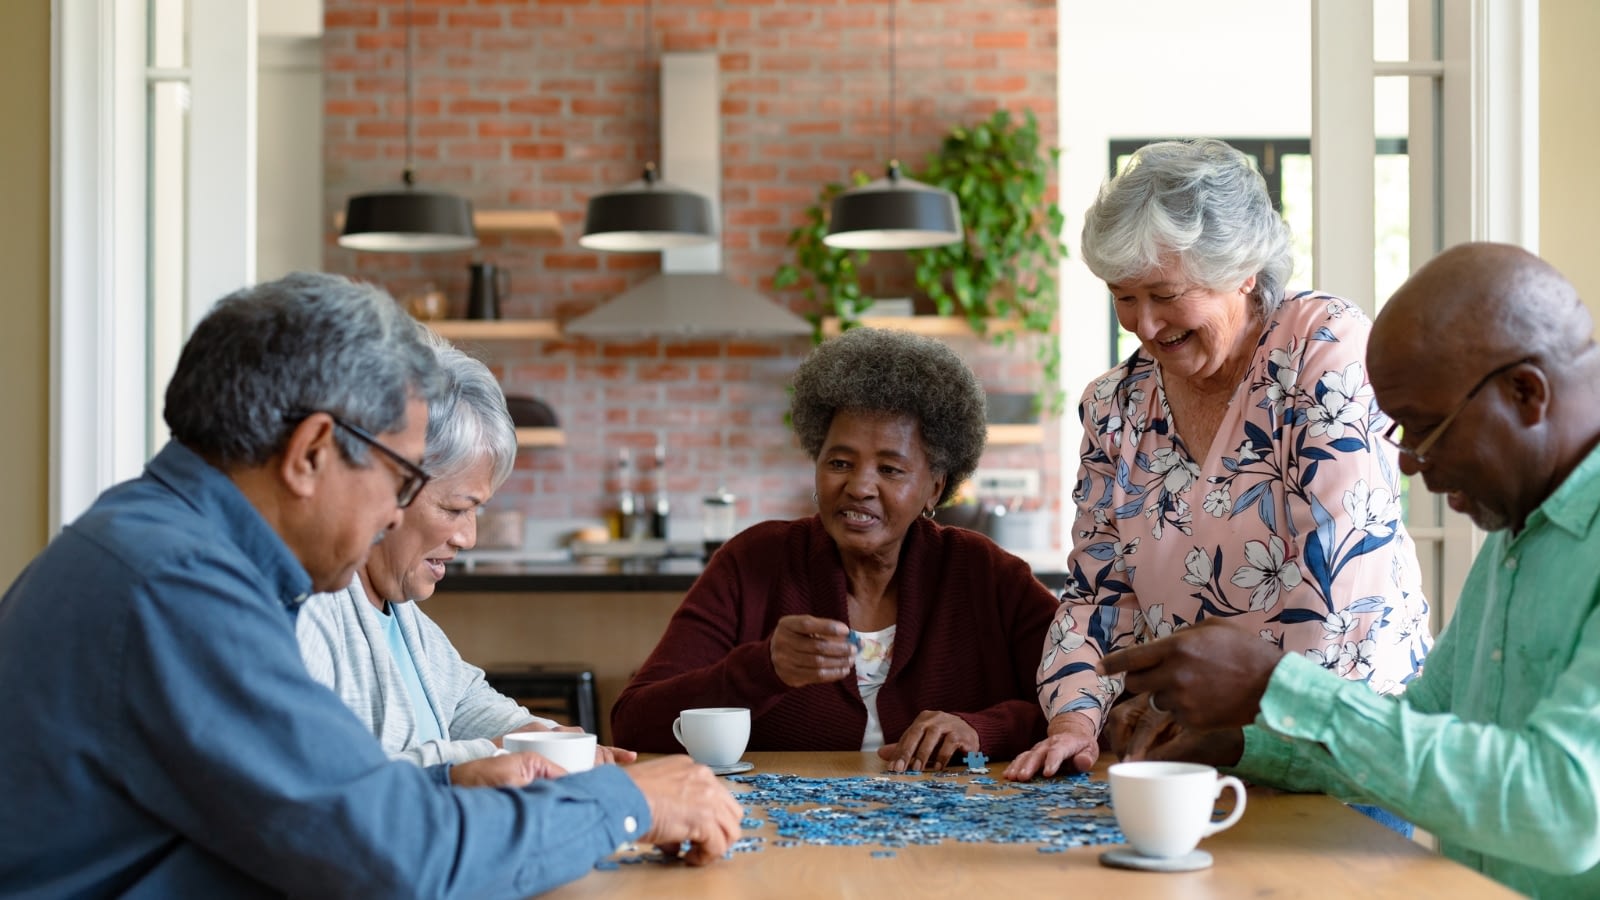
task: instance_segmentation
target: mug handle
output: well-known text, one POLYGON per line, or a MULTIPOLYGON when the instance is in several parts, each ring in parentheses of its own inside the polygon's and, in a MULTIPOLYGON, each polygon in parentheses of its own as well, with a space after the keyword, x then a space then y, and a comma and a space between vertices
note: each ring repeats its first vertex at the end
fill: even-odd
POLYGON ((1235 794, 1235 803, 1231 812, 1222 820, 1208 823, 1201 837, 1209 837, 1234 825, 1242 815, 1246 806, 1246 793, 1242 782, 1234 776, 1220 776, 1217 781, 1214 797, 1219 799, 1224 788, 1231 788, 1235 794))
POLYGON ((687 749, 687 745, 683 738, 681 728, 681 717, 675 719, 672 727, 672 731, 676 740, 687 749))

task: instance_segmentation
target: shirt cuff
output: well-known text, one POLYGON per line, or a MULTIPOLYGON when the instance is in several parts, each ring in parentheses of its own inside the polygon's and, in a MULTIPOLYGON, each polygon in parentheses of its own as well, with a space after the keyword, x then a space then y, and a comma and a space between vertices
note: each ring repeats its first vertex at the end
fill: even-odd
POLYGON ((1244 728, 1244 750, 1237 765, 1226 769, 1229 773, 1253 782, 1293 791, 1323 791, 1327 789, 1319 773, 1318 760, 1327 757, 1318 737, 1329 727, 1334 696, 1343 682, 1303 657, 1292 654, 1285 656, 1275 668, 1261 700, 1261 709, 1255 724, 1244 728))
POLYGON ((588 771, 564 776, 559 780, 597 799, 605 813, 606 826, 611 843, 617 846, 638 840, 650 830, 652 821, 648 802, 633 780, 618 765, 599 765, 588 771))
POLYGON ((424 767, 426 771, 435 783, 448 787, 451 783, 450 777, 451 763, 443 763, 424 767))

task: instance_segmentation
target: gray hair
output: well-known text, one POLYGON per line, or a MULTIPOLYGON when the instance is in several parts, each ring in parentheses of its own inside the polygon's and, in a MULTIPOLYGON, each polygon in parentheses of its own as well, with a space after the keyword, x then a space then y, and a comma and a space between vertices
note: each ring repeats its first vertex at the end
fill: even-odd
POLYGON ((911 416, 917 423, 932 470, 947 479, 937 504, 943 505, 976 468, 987 438, 986 400, 981 383, 954 351, 936 340, 889 329, 855 328, 818 346, 800 365, 793 384, 792 421, 802 449, 815 460, 820 454, 833 418, 842 410, 911 416))
POLYGON ((1273 207, 1264 181, 1247 156, 1220 140, 1154 142, 1136 151, 1122 172, 1105 183, 1085 215, 1080 253, 1093 273, 1112 285, 1152 274, 1174 255, 1184 280, 1214 290, 1234 289, 1253 274, 1257 282, 1251 294, 1262 313, 1272 313, 1281 304, 1293 264, 1288 226, 1273 207))
MULTIPOLYGON (((296 272, 281 279, 242 289, 219 300, 186 342, 166 391, 163 416, 175 440, 221 467, 263 464, 281 451, 295 422, 306 413, 324 411, 378 435, 404 427, 407 402, 413 395, 433 405, 442 384, 431 352, 419 338, 415 322, 381 289, 336 276, 296 272)), ((339 448, 351 462, 365 465, 370 449, 338 428, 334 431, 339 448)))
POLYGON ((443 376, 444 387, 438 400, 430 404, 423 466, 433 477, 449 477, 459 474, 487 456, 492 466, 492 490, 497 490, 511 474, 518 448, 515 429, 499 384, 487 366, 427 329, 422 329, 443 376))

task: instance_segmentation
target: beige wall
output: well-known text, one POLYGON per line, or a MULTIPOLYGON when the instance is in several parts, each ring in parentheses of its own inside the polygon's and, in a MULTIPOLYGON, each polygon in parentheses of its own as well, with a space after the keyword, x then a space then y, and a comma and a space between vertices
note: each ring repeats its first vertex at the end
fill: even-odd
POLYGON ((0 330, 0 382, 3 386, 6 439, 0 442, 0 585, 7 585, 45 542, 47 530, 49 355, 49 263, 50 3, 9 3, 0 40, 0 124, 10 138, 0 142, 0 195, 7 209, 0 219, 0 272, 4 272, 6 322, 0 330))
POLYGON ((1596 253, 1596 215, 1600 213, 1600 171, 1595 162, 1596 149, 1600 147, 1600 66, 1591 43, 1600 32, 1600 4, 1592 0, 1540 0, 1540 252, 1573 281, 1595 315, 1600 321, 1600 253, 1596 253))

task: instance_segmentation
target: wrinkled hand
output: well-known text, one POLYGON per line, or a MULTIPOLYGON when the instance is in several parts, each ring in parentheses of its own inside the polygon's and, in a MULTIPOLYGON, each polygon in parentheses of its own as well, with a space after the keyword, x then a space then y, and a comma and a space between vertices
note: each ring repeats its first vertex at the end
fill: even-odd
POLYGON ((743 808, 707 767, 696 764, 686 755, 674 755, 634 764, 624 770, 644 795, 650 808, 652 822, 650 830, 640 840, 658 845, 665 853, 676 855, 682 842, 691 841, 691 847, 684 859, 692 865, 704 865, 722 857, 739 835, 743 808))
POLYGON ((837 620, 801 615, 792 615, 779 618, 770 640, 771 657, 776 673, 785 684, 794 687, 842 680, 850 674, 853 664, 852 648, 846 639, 850 629, 846 623, 837 620))
POLYGON ((1169 739, 1181 730, 1168 712, 1156 709, 1149 703, 1149 695, 1137 694, 1115 705, 1108 714, 1103 734, 1106 746, 1121 759, 1136 759, 1143 749, 1169 739))
POLYGON ((1153 741, 1132 745, 1121 758, 1128 761, 1143 760, 1192 762, 1221 767, 1236 765, 1242 756, 1245 738, 1241 729, 1233 728, 1194 730, 1174 726, 1158 735, 1152 735, 1153 741))
POLYGON ((1285 652, 1251 631, 1215 617, 1166 637, 1105 655, 1096 667, 1103 674, 1126 673, 1126 690, 1151 693, 1160 709, 1170 712, 1175 722, 1187 728, 1241 727, 1254 721, 1272 672, 1285 652))
POLYGON ((1100 753, 1097 730, 1094 724, 1086 715, 1076 712, 1066 712, 1051 718, 1047 737, 1032 748, 1018 755, 1002 774, 1010 781, 1028 781, 1037 775, 1054 776, 1065 767, 1069 773, 1084 772, 1092 768, 1100 753))
POLYGON ((958 750, 976 751, 980 749, 979 737, 970 724, 958 716, 938 711, 926 710, 918 715, 902 734, 898 742, 880 747, 877 752, 880 757, 888 762, 887 769, 892 772, 919 771, 930 768, 942 769, 958 750))
POLYGON ((450 770, 450 780, 453 785, 467 787, 521 787, 535 780, 560 777, 568 774, 565 769, 537 753, 519 752, 483 758, 453 765, 450 770))
MULTIPOLYGON (((637 752, 620 748, 603 745, 597 745, 594 764, 598 765, 631 763, 637 759, 637 752)), ((585 733, 583 728, 576 726, 557 726, 554 731, 574 733, 585 733)))

